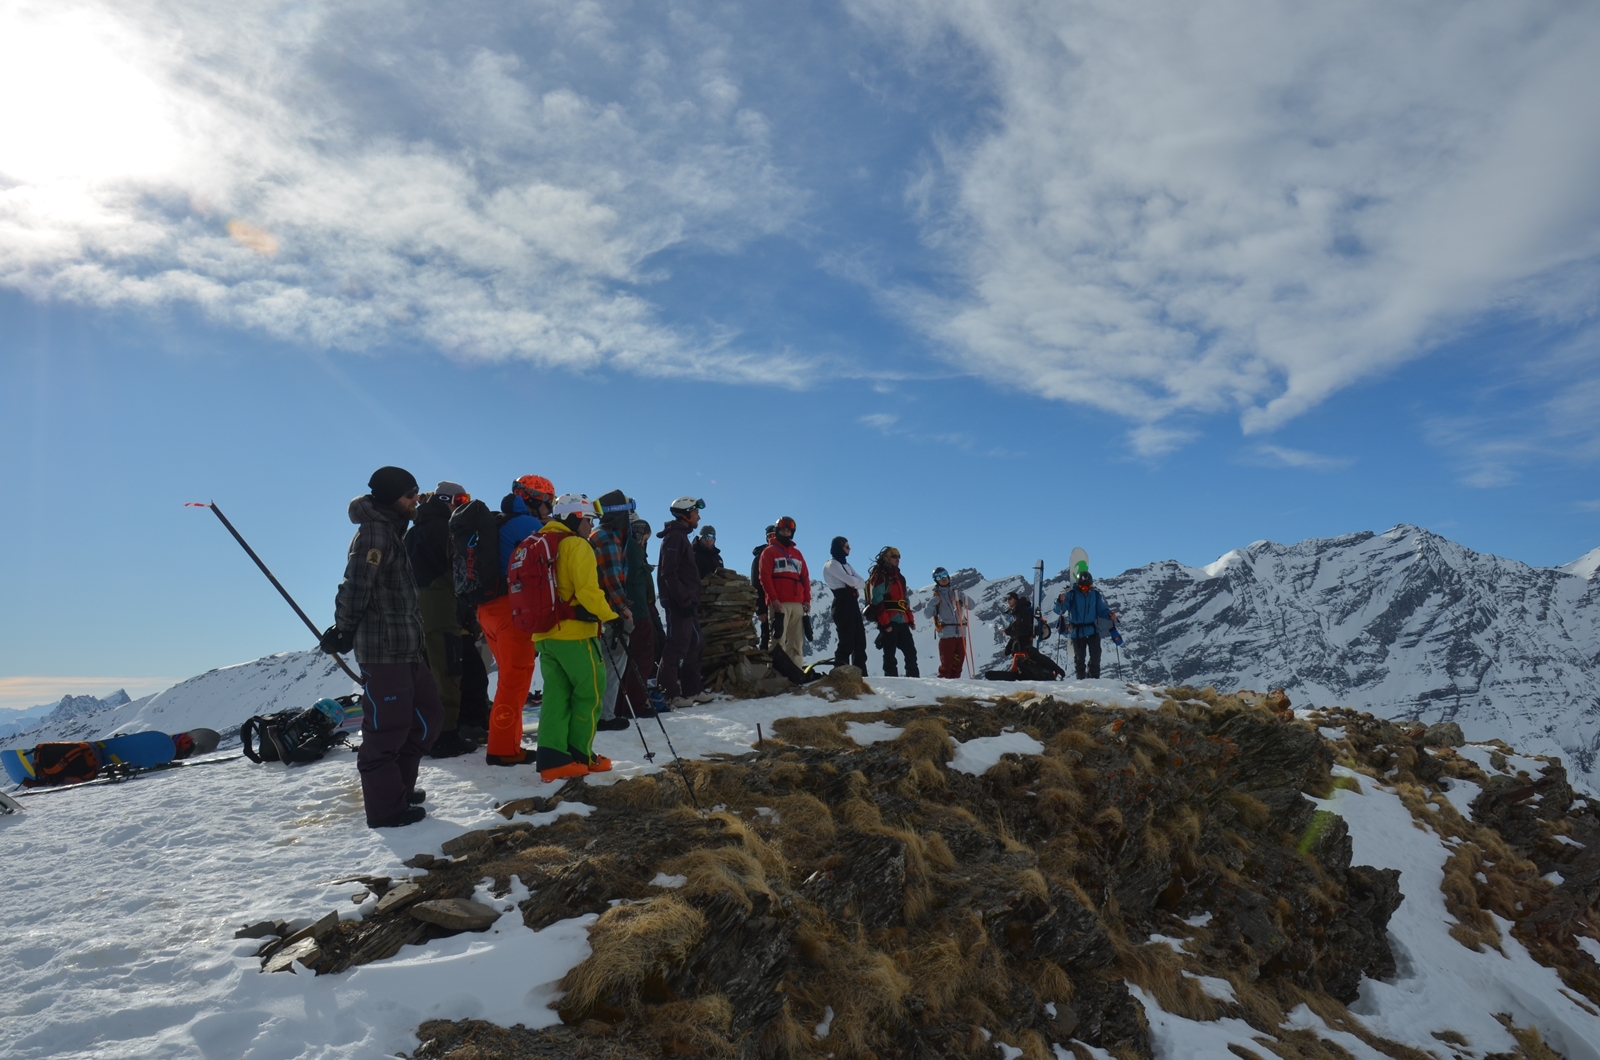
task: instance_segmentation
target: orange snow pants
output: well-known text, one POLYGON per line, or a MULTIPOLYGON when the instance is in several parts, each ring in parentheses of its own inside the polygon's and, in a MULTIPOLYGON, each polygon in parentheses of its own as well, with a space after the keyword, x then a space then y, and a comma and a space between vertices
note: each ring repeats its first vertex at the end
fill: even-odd
POLYGON ((499 756, 515 756, 522 752, 523 713, 536 665, 536 649, 530 634, 519 630, 512 621, 509 596, 501 596, 478 607, 477 616, 498 669, 498 681, 490 716, 486 753, 499 756))

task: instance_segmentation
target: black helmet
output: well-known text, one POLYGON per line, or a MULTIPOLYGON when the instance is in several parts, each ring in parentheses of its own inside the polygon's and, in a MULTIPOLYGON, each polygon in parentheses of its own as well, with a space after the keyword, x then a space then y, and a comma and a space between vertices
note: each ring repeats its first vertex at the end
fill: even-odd
POLYGON ((1079 571, 1076 581, 1080 585, 1093 585, 1093 580, 1092 575, 1087 570, 1079 571))

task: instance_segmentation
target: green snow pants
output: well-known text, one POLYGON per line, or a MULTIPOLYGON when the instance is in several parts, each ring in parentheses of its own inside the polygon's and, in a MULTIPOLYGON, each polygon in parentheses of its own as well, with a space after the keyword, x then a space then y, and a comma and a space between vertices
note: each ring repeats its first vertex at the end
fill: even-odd
POLYGON ((537 643, 543 671, 543 699, 539 715, 537 767, 541 771, 560 767, 575 761, 587 764, 593 760, 593 745, 606 679, 606 664, 598 639, 581 640, 544 639, 537 643))
POLYGON ((441 732, 453 731, 458 727, 461 698, 461 672, 462 631, 457 616, 456 598, 451 574, 446 573, 418 591, 419 607, 423 621, 425 654, 443 707, 441 732))

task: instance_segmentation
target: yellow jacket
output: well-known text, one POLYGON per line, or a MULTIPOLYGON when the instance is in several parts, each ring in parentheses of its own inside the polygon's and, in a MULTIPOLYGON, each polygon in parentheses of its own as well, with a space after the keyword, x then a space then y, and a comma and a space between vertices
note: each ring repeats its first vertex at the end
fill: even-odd
MULTIPOLYGON (((552 519, 538 532, 560 535, 556 564, 557 589, 561 599, 581 607, 602 621, 610 621, 619 617, 608 604, 606 597, 598 582, 597 562, 593 547, 585 540, 575 534, 561 521, 552 519)), ((549 632, 532 634, 535 642, 551 639, 569 641, 583 640, 598 637, 598 623, 574 618, 561 621, 549 632)))

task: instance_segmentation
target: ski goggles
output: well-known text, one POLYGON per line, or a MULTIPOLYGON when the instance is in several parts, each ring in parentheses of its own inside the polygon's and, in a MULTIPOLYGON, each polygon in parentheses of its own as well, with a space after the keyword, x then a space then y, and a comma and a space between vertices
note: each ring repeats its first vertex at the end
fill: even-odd
POLYGON ((631 499, 627 501, 609 505, 602 505, 595 501, 595 509, 601 515, 637 511, 637 502, 631 499))
POLYGON ((453 506, 458 507, 469 503, 471 499, 471 495, 466 493, 447 495, 447 498, 453 506))

